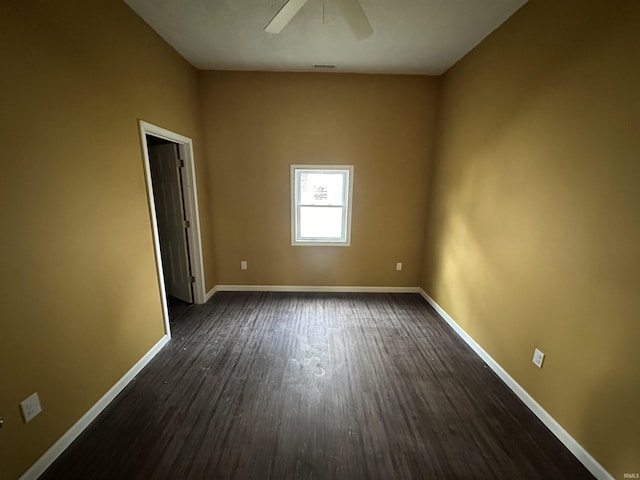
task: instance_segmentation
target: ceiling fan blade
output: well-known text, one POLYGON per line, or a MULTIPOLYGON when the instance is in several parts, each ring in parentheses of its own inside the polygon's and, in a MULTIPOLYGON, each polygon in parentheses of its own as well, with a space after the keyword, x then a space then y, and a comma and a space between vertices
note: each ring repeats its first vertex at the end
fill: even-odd
POLYGON ((372 35, 373 31, 368 19, 358 0, 336 0, 348 24, 357 39, 360 40, 368 37, 372 35))
POLYGON ((289 0, 273 18, 265 28, 266 32, 275 34, 280 33, 297 13, 307 2, 307 0, 289 0))

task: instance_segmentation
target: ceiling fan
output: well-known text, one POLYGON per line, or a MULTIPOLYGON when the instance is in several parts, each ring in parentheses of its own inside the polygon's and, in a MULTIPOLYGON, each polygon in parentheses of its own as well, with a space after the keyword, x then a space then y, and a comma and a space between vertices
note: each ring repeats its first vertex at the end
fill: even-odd
MULTIPOLYGON (((359 40, 369 37, 374 32, 367 17, 358 0, 335 0, 354 35, 359 40)), ((267 33, 279 34, 287 25, 302 7, 306 4, 308 0, 288 0, 264 29, 267 33)))

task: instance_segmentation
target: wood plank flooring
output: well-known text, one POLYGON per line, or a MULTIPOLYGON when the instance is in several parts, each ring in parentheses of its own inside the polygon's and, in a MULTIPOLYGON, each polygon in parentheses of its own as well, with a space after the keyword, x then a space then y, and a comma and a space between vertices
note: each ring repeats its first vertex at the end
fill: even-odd
POLYGON ((207 304, 187 306, 172 322, 173 339, 44 475, 42 479, 488 479, 589 479, 593 477, 440 318, 419 295, 409 294, 252 293, 217 293, 207 304))

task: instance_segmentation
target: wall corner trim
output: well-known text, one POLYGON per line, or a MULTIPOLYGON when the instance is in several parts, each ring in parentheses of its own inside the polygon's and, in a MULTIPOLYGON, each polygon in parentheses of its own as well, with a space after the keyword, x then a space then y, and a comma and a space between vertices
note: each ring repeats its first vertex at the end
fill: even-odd
POLYGON ((165 334, 160 340, 121 377, 76 423, 53 444, 20 478, 20 480, 36 480, 65 450, 115 398, 168 342, 171 338, 165 334))
POLYGON ((516 395, 545 425, 598 480, 615 480, 597 460, 593 457, 522 387, 471 337, 457 322, 420 287, 418 292, 433 308, 438 314, 482 359, 516 395))

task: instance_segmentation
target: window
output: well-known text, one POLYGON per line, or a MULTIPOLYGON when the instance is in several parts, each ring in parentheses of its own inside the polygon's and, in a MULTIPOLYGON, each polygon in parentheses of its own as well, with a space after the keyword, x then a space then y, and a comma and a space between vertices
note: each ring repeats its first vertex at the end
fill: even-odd
POLYGON ((351 195, 353 176, 353 166, 325 166, 291 165, 292 197, 292 245, 325 245, 346 246, 350 245, 351 195))

